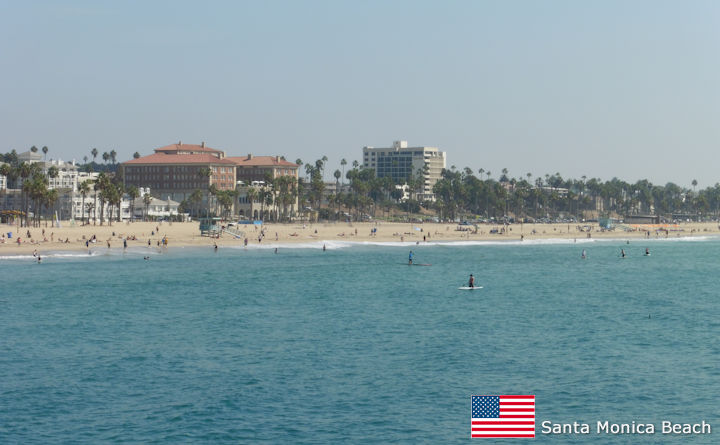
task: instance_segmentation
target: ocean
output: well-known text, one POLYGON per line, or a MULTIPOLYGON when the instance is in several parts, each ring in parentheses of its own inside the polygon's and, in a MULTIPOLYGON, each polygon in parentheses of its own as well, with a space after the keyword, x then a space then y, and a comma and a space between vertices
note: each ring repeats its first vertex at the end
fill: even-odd
MULTIPOLYGON (((493 439, 470 439, 470 397, 475 394, 535 394, 537 443, 720 443, 720 326, 718 238, 702 237, 696 239, 583 241, 433 243, 428 245, 335 242, 315 243, 258 248, 192 248, 103 250, 87 253, 48 253, 39 265, 30 257, 0 257, 3 279, 0 294, 0 443, 444 443, 492 443, 493 439), (595 434, 595 422, 656 424, 655 435, 595 434), (713 434, 663 435, 658 431, 663 420, 681 423, 710 422, 713 434), (592 434, 543 435, 542 422, 591 424, 592 434), (471 272, 482 289, 462 292, 471 272), (406 260, 411 249, 417 262, 430 267, 409 267, 406 260)), ((511 439, 498 443, 528 443, 511 439)))

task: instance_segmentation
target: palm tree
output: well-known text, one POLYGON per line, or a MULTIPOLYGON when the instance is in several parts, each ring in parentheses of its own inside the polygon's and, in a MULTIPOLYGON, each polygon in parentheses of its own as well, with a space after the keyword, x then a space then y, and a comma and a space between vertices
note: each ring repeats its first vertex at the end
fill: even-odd
POLYGON ((112 162, 112 164, 116 164, 116 159, 117 153, 114 149, 110 151, 109 155, 112 162))
POLYGON ((192 192, 192 193, 189 198, 190 201, 195 211, 193 216, 197 217, 199 213, 198 205, 202 200, 202 191, 198 189, 197 189, 192 192))
POLYGON ((252 187, 249 187, 247 191, 247 200, 249 201, 250 205, 250 211, 251 215, 248 215, 248 217, 254 219, 253 212, 254 203, 258 201, 259 194, 257 189, 252 187))
POLYGON ((698 183, 699 182, 695 179, 692 180, 693 191, 695 192, 695 189, 698 183))
POLYGON ((58 167, 54 166, 52 166, 48 169, 47 174, 48 178, 56 179, 59 175, 59 171, 58 167))
POLYGON ((87 163, 88 158, 87 155, 83 156, 83 158, 84 164, 88 164, 87 163))
POLYGON ((43 146, 42 149, 41 149, 44 155, 44 160, 46 160, 46 156, 48 152, 48 150, 49 150, 47 146, 43 146))
MULTIPOLYGON (((346 177, 345 176, 345 167, 347 164, 347 160, 344 158, 342 158, 340 163, 342 168, 342 178, 346 177)), ((343 180, 341 185, 344 185, 344 180, 343 180)))
POLYGON ((98 194, 100 198, 100 225, 103 225, 104 217, 104 209, 108 194, 107 190, 109 185, 109 179, 105 173, 101 172, 98 177, 94 185, 95 195, 97 199, 98 194))
POLYGON ((107 152, 103 152, 102 157, 102 158, 106 165, 110 158, 110 154, 107 152))
POLYGON ((88 215, 89 218, 90 213, 94 211, 95 207, 95 204, 92 202, 90 202, 86 204, 84 208, 84 212, 88 215))
POLYGON ((17 168, 18 175, 22 180, 22 184, 23 198, 25 213, 25 226, 29 226, 29 185, 27 188, 25 184, 32 175, 37 168, 37 164, 30 164, 23 161, 17 168))
POLYGON ((133 185, 132 185, 128 187, 127 192, 128 195, 130 200, 130 221, 132 222, 134 218, 135 201, 139 196, 140 195, 139 191, 137 187, 133 185))
MULTIPOLYGON (((210 207, 211 201, 210 197, 217 197, 219 190, 215 184, 211 184, 208 190, 209 195, 208 196, 208 208, 210 207)), ((217 216, 217 199, 215 199, 215 202, 213 206, 214 215, 217 216)))
MULTIPOLYGON (((45 191, 43 198, 43 202, 45 206, 46 210, 48 210, 54 206, 58 199, 58 189, 51 189, 45 191)), ((47 217, 46 219, 46 228, 47 226, 47 217)), ((51 219, 52 217, 52 211, 51 213, 51 219)))
POLYGON ((140 153, 136 151, 133 155, 133 158, 136 159, 140 158, 142 156, 139 154, 140 153))
POLYGON ((80 193, 82 197, 82 205, 81 209, 82 213, 81 217, 82 221, 82 225, 85 225, 85 199, 90 190, 90 186, 93 181, 87 180, 79 184, 78 188, 80 193))
POLYGON ((36 153, 38 152, 38 148, 37 147, 33 145, 30 149, 30 150, 32 153, 36 153))
MULTIPOLYGON (((205 187, 209 188, 210 181, 212 174, 212 170, 208 167, 201 168, 197 171, 197 175, 204 181, 207 180, 207 184, 205 187)), ((209 212, 210 200, 209 191, 207 195, 206 212, 206 217, 209 217, 209 212)))
POLYGON ((152 200, 152 196, 148 193, 146 193, 143 197, 143 201, 145 205, 145 219, 147 222, 148 218, 148 214, 149 206, 151 204, 152 200))
POLYGON ((334 173, 334 176, 336 180, 336 187, 338 190, 338 194, 339 192, 339 184, 342 173, 341 172, 339 169, 336 169, 334 173))
POLYGON ((94 148, 91 150, 91 154, 93 158, 93 162, 94 164, 97 156, 98 156, 99 152, 97 148, 94 148))

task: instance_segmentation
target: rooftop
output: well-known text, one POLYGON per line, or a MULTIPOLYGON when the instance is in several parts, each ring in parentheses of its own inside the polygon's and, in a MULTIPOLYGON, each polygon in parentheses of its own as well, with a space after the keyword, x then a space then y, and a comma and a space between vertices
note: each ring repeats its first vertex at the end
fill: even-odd
POLYGON ((293 168, 300 167, 296 164, 282 159, 278 156, 254 156, 250 154, 250 155, 242 157, 227 157, 226 160, 229 160, 239 166, 281 166, 293 168))
POLYGON ((220 150, 215 149, 208 147, 206 147, 204 142, 201 143, 201 145, 193 144, 183 144, 181 141, 176 144, 171 144, 163 147, 157 148, 154 151, 157 153, 161 152, 170 154, 180 152, 190 152, 191 154, 202 153, 209 153, 224 154, 224 152, 220 150))
POLYGON ((224 164, 235 165, 235 163, 226 158, 225 159, 221 159, 212 154, 168 154, 161 152, 128 161, 122 164, 127 165, 162 164, 224 164))

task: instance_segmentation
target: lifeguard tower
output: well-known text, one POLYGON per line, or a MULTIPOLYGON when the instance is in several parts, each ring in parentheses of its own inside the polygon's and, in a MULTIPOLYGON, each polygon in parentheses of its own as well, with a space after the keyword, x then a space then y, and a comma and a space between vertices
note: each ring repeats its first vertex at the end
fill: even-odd
POLYGON ((199 218, 201 235, 202 236, 216 237, 220 235, 221 231, 221 226, 220 224, 221 218, 217 217, 209 217, 207 218, 199 218))

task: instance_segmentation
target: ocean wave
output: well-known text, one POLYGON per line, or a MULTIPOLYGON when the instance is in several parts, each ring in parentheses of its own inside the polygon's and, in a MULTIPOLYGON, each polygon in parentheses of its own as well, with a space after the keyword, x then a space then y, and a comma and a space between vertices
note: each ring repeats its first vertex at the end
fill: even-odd
POLYGON ((279 248, 280 249, 322 249, 324 245, 327 250, 336 250, 351 247, 353 243, 351 242, 338 241, 318 240, 318 241, 294 243, 275 243, 269 242, 266 244, 251 244, 247 246, 238 245, 236 246, 222 246, 221 249, 244 250, 263 250, 279 248))

